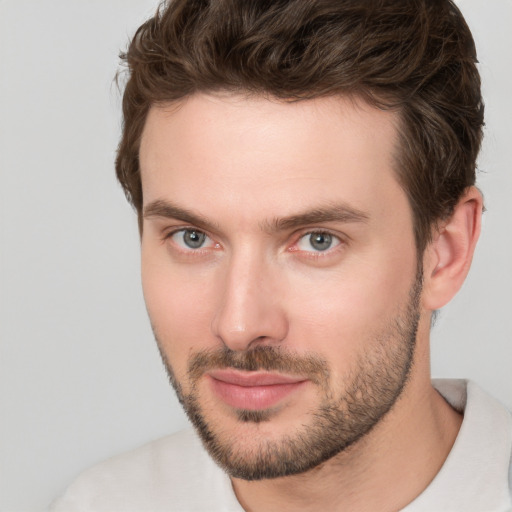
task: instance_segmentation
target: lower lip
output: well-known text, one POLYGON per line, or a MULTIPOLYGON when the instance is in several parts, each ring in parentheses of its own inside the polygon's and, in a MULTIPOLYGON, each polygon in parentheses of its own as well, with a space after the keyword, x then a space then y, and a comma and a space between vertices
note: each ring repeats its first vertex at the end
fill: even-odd
POLYGON ((307 381, 279 384, 256 386, 241 386, 210 378, 210 382, 214 392, 218 396, 227 404, 233 408, 247 410, 264 410, 275 406, 282 400, 303 386, 307 381))

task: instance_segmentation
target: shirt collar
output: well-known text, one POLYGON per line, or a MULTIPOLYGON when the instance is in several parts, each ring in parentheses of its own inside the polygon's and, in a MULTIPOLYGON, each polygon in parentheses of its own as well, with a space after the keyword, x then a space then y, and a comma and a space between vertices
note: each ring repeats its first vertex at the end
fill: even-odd
POLYGON ((402 512, 422 512, 463 510, 467 512, 502 512, 511 510, 511 502, 508 478, 512 447, 512 417, 503 405, 486 393, 472 381, 462 380, 447 380, 435 379, 433 385, 453 408, 463 413, 464 417, 461 427, 451 451, 441 469, 427 489, 409 505, 402 512))

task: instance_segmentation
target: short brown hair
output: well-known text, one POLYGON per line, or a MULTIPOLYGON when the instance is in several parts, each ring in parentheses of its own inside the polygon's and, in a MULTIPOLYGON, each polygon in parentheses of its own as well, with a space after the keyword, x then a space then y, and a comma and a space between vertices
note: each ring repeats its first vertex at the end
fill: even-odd
POLYGON ((413 213, 416 244, 420 254, 430 240, 432 227, 439 219, 447 218, 467 188, 475 183, 476 160, 482 139, 483 107, 474 41, 462 14, 451 0, 172 0, 161 4, 156 14, 138 29, 122 58, 127 64, 129 73, 123 97, 123 131, 116 162, 117 176, 141 220, 143 200, 139 164, 140 140, 149 109, 154 104, 177 101, 198 92, 224 91, 268 95, 288 102, 335 95, 358 95, 378 108, 395 109, 400 115, 399 146, 396 157, 397 177, 408 197, 413 213))

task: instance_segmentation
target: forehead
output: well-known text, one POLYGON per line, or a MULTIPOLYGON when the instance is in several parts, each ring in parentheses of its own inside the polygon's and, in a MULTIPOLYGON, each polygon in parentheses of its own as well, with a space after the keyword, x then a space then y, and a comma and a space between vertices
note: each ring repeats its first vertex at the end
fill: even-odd
POLYGON ((268 212, 278 215, 294 214, 294 209, 303 209, 318 202, 347 202, 357 209, 372 208, 378 216, 379 205, 397 194, 403 194, 395 178, 394 161, 397 117, 395 113, 378 110, 354 98, 335 97, 295 102, 286 102, 260 97, 196 94, 177 104, 154 107, 149 112, 141 142, 140 157, 144 204, 161 199, 169 199, 184 206, 198 205, 207 210, 211 208, 255 216, 268 212))

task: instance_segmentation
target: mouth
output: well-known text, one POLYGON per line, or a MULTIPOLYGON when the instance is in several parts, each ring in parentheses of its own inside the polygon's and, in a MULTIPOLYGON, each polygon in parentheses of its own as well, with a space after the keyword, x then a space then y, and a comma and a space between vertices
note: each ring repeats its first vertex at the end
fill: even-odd
POLYGON ((309 381, 303 377, 264 372, 250 372, 227 369, 229 370, 213 370, 207 373, 210 386, 215 395, 228 405, 236 409, 247 410, 264 410, 275 406, 305 385, 309 381))

